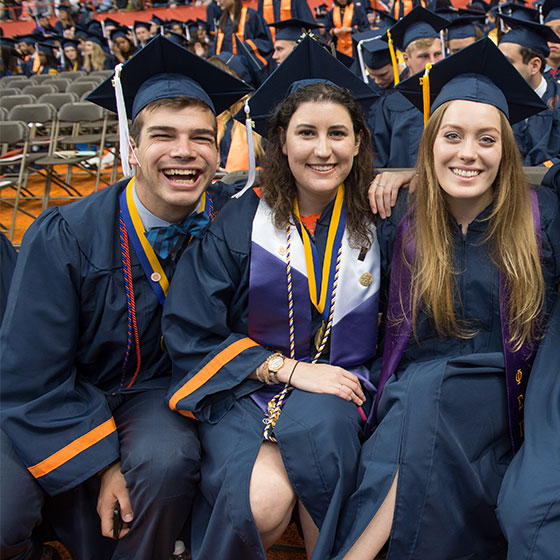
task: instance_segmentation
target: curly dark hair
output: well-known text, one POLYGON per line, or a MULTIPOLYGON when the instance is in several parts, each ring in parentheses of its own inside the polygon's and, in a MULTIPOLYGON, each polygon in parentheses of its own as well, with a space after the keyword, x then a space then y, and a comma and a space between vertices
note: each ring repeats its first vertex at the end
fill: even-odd
POLYGON ((350 115, 355 136, 362 135, 358 154, 354 159, 351 170, 345 181, 345 196, 346 222, 352 246, 370 248, 372 240, 372 231, 371 224, 375 222, 368 200, 368 188, 374 173, 372 144, 370 133, 365 123, 360 106, 349 91, 327 83, 313 83, 300 88, 280 103, 271 120, 259 182, 263 198, 273 210, 275 226, 283 229, 291 220, 294 200, 297 193, 296 183, 290 169, 287 157, 282 151, 286 131, 291 117, 303 102, 327 102, 339 104, 345 107, 350 115))

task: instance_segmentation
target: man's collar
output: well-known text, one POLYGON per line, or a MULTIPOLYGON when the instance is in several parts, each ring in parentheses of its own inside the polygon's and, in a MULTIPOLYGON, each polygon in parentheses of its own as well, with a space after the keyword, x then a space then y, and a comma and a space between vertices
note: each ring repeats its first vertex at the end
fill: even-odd
MULTIPOLYGON (((148 210, 140 200, 137 194, 135 182, 133 185, 133 200, 145 230, 147 230, 153 227, 164 227, 170 225, 170 223, 160 218, 148 210)), ((202 200, 199 200, 196 210, 192 213, 198 213, 201 208, 202 200)))
POLYGON ((535 87, 535 92, 542 98, 546 92, 548 84, 544 76, 541 76, 541 81, 538 87, 536 89, 535 87))

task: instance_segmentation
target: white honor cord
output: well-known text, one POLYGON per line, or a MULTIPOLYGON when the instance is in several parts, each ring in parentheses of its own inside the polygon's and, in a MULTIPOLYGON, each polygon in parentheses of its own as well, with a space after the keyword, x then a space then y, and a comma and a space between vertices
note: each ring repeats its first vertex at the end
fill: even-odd
POLYGON ((114 84, 119 130, 119 142, 121 163, 123 171, 124 177, 131 177, 133 174, 129 161, 130 140, 129 137, 128 120, 120 76, 122 70, 123 64, 121 63, 115 67, 114 84))
POLYGON ((439 30, 441 31, 439 32, 442 50, 442 58, 446 58, 446 46, 444 32, 443 30, 439 30))
POLYGON ((246 118, 245 122, 246 130, 249 162, 249 167, 247 181, 244 187, 239 192, 232 196, 232 198, 239 198, 249 189, 253 186, 256 178, 256 165, 254 145, 252 124, 250 114, 250 109, 247 98, 244 107, 246 118))

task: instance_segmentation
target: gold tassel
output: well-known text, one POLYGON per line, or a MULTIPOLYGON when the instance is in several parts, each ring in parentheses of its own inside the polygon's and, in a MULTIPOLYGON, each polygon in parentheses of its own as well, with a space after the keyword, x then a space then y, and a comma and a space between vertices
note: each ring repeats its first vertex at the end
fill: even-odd
POLYGON ((391 36, 390 30, 387 30, 388 41, 391 59, 394 75, 394 85, 398 84, 400 80, 398 66, 393 42, 391 36))
POLYGON ((424 76, 420 78, 420 83, 422 87, 423 98, 424 127, 429 119, 430 113, 430 107, 431 103, 430 96, 430 90, 429 73, 432 67, 432 63, 427 63, 425 69, 424 76))

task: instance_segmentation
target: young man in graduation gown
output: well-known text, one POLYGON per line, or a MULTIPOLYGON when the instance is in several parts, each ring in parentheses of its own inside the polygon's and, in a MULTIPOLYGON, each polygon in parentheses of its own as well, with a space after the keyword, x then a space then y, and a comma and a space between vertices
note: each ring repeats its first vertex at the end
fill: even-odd
POLYGON ((298 41, 303 33, 311 31, 320 27, 312 17, 309 19, 293 18, 285 20, 280 20, 269 24, 274 43, 274 48, 272 58, 276 65, 280 65, 289 55, 296 46, 298 41))
POLYGON ((516 141, 526 166, 535 166, 548 161, 560 154, 560 84, 550 76, 544 76, 546 58, 550 52, 546 41, 556 38, 554 32, 546 26, 507 16, 500 16, 511 29, 500 39, 499 48, 546 104, 548 108, 513 126, 516 141))
MULTIPOLYGON (((368 121, 372 130, 375 154, 374 162, 377 168, 409 168, 415 165, 418 148, 423 129, 423 117, 407 99, 394 89, 380 101, 372 124, 368 121)), ((443 48, 440 38, 440 30, 447 26, 447 20, 421 7, 416 7, 408 15, 391 27, 384 37, 389 42, 389 33, 391 42, 404 53, 404 60, 410 75, 423 71, 427 64, 436 62, 443 57, 443 48)), ((394 47, 390 41, 390 49, 394 47)))
POLYGON ((71 205, 50 208, 31 225, 22 242, 0 337, 1 366, 2 428, 12 444, 2 448, 2 501, 10 515, 2 516, 2 558, 41 558, 29 535, 41 518, 41 505, 50 499, 65 502, 73 521, 86 531, 61 539, 75 558, 103 558, 99 535, 118 538, 113 559, 168 559, 186 521, 198 479, 200 448, 194 422, 170 411, 163 399, 169 383, 171 363, 161 341, 160 316, 176 260, 193 237, 201 236, 212 217, 230 195, 220 183, 209 186, 217 168, 216 115, 251 90, 247 85, 159 35, 121 68, 120 79, 115 75, 115 92, 122 92, 116 104, 111 78, 90 94, 90 100, 114 111, 118 109, 123 145, 127 146, 126 115, 133 121, 129 155, 123 154, 123 166, 136 165, 135 175, 71 205), (98 515, 67 495, 87 485, 96 491, 98 515))

